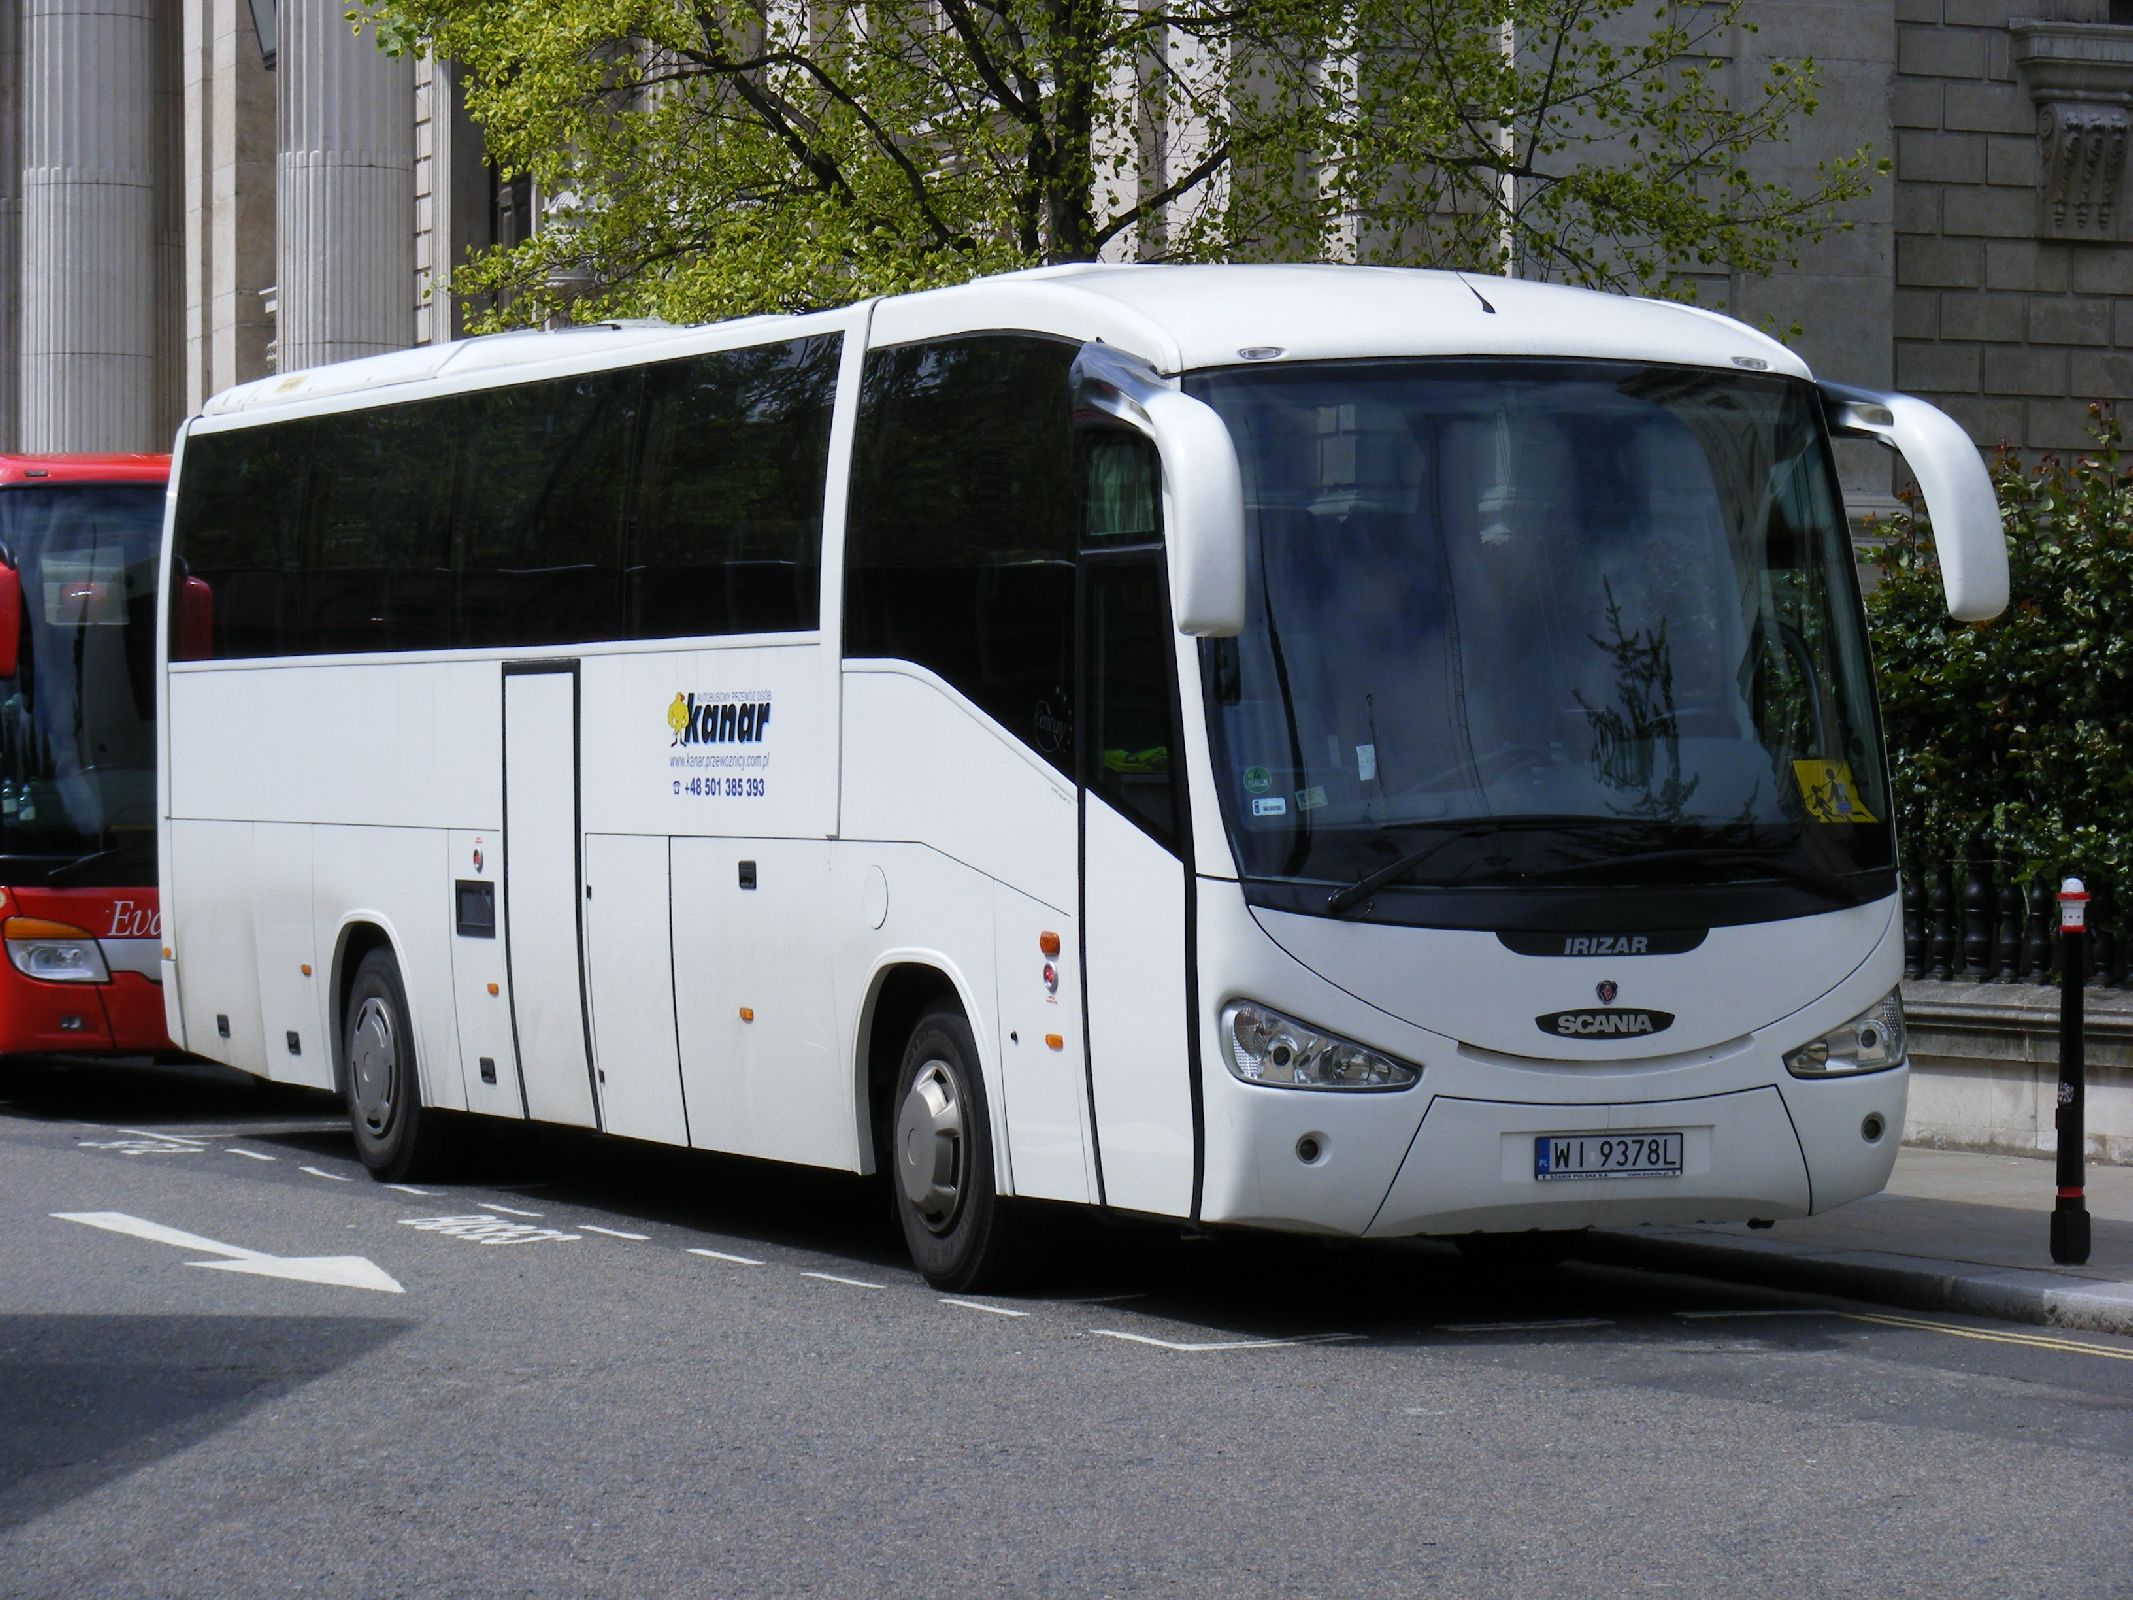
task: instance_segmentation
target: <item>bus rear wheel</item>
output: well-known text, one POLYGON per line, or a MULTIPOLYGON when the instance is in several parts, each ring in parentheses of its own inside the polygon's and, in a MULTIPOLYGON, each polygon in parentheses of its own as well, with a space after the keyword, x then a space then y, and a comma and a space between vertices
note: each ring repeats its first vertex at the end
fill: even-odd
POLYGON ((965 1018, 957 1011, 939 1008, 919 1018, 904 1052, 895 1089, 889 1152, 893 1205, 914 1263, 933 1286, 960 1292, 1002 1287, 1014 1280, 1021 1262, 1026 1225, 1015 1206, 997 1194, 989 1116, 974 1040, 965 1018))
POLYGON ((411 1016, 396 960, 388 949, 374 949, 363 957, 351 982, 343 1022, 343 1054, 350 1121, 357 1151, 364 1164, 379 1181, 398 1182, 429 1174, 439 1165, 444 1133, 440 1118, 423 1107, 411 1016))

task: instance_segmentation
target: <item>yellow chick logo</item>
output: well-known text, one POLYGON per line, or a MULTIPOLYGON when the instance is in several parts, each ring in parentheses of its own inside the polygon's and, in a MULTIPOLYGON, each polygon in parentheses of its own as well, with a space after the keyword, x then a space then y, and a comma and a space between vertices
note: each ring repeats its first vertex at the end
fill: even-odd
POLYGON ((678 691, 668 710, 666 719, 667 724, 674 735, 674 743, 678 744, 689 723, 689 713, 684 694, 678 691))

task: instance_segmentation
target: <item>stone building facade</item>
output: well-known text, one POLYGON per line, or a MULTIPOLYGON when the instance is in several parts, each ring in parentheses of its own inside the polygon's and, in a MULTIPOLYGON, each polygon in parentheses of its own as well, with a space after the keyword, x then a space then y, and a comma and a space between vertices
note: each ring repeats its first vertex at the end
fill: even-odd
MULTIPOLYGON (((442 284, 452 262, 532 224, 530 196, 495 183, 447 68, 383 55, 343 23, 344 0, 0 0, 0 449, 156 449, 213 391, 266 373, 452 337, 460 320, 442 284)), ((2133 396, 2133 183, 2126 170, 2133 105, 2133 0, 1750 0, 1731 58, 1745 84, 1773 58, 1813 56, 1823 72, 1822 107, 1762 158, 1770 175, 1804 182, 1817 160, 1866 145, 1893 158, 1894 172, 1849 214, 1853 226, 1769 280, 1706 284, 1706 300, 1780 330, 1797 324, 1800 350, 1827 377, 1919 392, 1955 413, 1979 442, 2037 451, 2080 447, 2087 403, 2133 396)), ((1863 506, 1886 498, 1886 460, 1869 452, 1846 460, 1848 487, 1863 506)))

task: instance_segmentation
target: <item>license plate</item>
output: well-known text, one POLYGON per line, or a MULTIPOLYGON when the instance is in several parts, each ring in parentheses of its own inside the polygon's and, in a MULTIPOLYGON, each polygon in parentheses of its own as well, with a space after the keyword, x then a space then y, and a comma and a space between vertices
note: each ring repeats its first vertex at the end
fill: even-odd
POLYGON ((1535 1178, 1539 1180, 1666 1176, 1679 1176, 1682 1172, 1683 1134, 1677 1131, 1646 1131, 1624 1133, 1538 1136, 1535 1140, 1535 1178))

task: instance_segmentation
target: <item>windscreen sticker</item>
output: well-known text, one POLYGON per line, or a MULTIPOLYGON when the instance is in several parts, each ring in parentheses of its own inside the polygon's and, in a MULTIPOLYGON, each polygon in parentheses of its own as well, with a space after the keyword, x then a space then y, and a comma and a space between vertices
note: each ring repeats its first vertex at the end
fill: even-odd
POLYGON ((1329 802, 1324 786, 1313 786, 1295 794, 1298 812, 1305 812, 1325 806, 1329 802))
POLYGON ((1255 795, 1265 795, 1271 788, 1272 778, 1268 768, 1254 765, 1244 769, 1240 779, 1246 792, 1255 795))
POLYGON ((1860 798, 1848 763, 1813 760, 1797 760, 1792 763, 1796 781, 1810 820, 1828 823, 1870 824, 1880 820, 1869 812, 1860 798))
POLYGON ((1255 817, 1282 816, 1287 812, 1287 801, 1282 796, 1255 798, 1252 802, 1252 813, 1255 817))
POLYGON ((1360 782, 1368 783, 1375 779, 1377 771, 1377 753, 1374 743, 1358 744, 1355 748, 1357 763, 1357 777, 1360 782))

